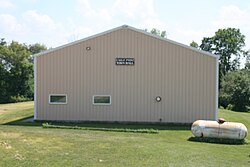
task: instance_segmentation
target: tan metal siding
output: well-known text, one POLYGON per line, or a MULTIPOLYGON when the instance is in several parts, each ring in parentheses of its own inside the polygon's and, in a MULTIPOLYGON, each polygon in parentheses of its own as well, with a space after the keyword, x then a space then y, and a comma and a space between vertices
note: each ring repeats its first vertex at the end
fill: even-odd
POLYGON ((164 122, 192 122, 197 119, 215 119, 216 77, 216 58, 208 56, 180 46, 140 33, 125 28, 67 47, 55 51, 42 56, 37 57, 37 120, 77 120, 100 121, 125 121, 148 122, 159 122, 159 118, 164 122), (48 95, 54 93, 67 94, 68 98, 68 104, 64 105, 52 105, 48 103, 48 95), (92 95, 111 95, 112 103, 110 106, 96 106, 92 105, 92 95), (115 65, 115 58, 135 58, 135 66, 119 66, 115 65), (158 103, 154 100, 156 96, 162 96, 162 101, 158 103), (87 46, 91 47, 91 51, 86 51, 87 46))

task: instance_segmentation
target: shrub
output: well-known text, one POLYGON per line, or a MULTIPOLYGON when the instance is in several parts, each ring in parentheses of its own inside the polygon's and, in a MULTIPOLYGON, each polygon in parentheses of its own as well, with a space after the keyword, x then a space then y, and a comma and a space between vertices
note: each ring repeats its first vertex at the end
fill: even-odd
POLYGON ((228 110, 233 110, 234 106, 232 104, 228 104, 226 108, 228 110))
POLYGON ((28 98, 27 98, 21 95, 16 95, 18 96, 11 96, 10 98, 10 102, 13 103, 22 102, 29 101, 32 99, 28 98))
POLYGON ((248 111, 250 106, 250 72, 245 69, 244 69, 236 71, 230 72, 224 76, 224 77, 221 84, 220 97, 219 95, 220 105, 221 105, 225 108, 231 109, 235 111, 248 111))

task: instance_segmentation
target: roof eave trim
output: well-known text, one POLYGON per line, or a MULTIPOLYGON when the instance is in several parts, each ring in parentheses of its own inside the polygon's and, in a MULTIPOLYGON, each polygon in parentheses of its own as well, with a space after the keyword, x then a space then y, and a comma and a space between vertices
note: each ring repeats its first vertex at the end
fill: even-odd
POLYGON ((54 51, 67 47, 77 44, 78 44, 82 42, 87 41, 87 40, 95 38, 100 36, 105 35, 112 32, 123 28, 127 28, 129 26, 125 25, 122 25, 124 26, 120 26, 106 31, 90 36, 76 41, 66 44, 50 49, 39 53, 33 55, 33 57, 36 57, 47 54, 54 51))
POLYGON ((197 52, 210 56, 214 57, 218 59, 221 57, 218 55, 216 55, 206 51, 200 50, 196 48, 180 43, 166 38, 160 37, 162 36, 152 34, 143 30, 128 26, 129 29, 142 33, 146 35, 160 39, 164 41, 166 41, 175 45, 176 45, 192 50, 196 52, 197 52))

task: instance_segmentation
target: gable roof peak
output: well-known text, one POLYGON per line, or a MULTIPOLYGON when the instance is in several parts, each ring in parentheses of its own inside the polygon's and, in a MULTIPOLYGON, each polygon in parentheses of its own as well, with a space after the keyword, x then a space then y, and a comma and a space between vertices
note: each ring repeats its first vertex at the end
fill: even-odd
POLYGON ((125 24, 120 27, 124 28, 128 28, 129 26, 125 24))
POLYGON ((90 36, 73 42, 57 47, 41 52, 34 55, 32 56, 35 57, 49 53, 60 49, 63 48, 77 44, 84 41, 110 33, 121 29, 127 29, 140 33, 165 41, 173 44, 176 45, 192 50, 196 52, 198 52, 209 56, 214 57, 218 59, 220 57, 219 55, 215 55, 211 53, 201 50, 198 49, 184 44, 182 44, 178 42, 165 38, 158 35, 152 34, 144 30, 135 28, 125 24, 124 25, 108 30, 95 35, 90 36))

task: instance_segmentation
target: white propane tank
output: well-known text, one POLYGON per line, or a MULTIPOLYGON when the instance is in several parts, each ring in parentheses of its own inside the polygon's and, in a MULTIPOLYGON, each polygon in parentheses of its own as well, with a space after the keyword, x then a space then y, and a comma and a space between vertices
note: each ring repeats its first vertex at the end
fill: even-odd
POLYGON ((232 139, 244 139, 247 135, 248 132, 246 127, 244 124, 235 122, 224 122, 224 118, 223 121, 215 121, 199 120, 195 121, 192 125, 191 129, 194 136, 199 137, 217 138, 232 139))

